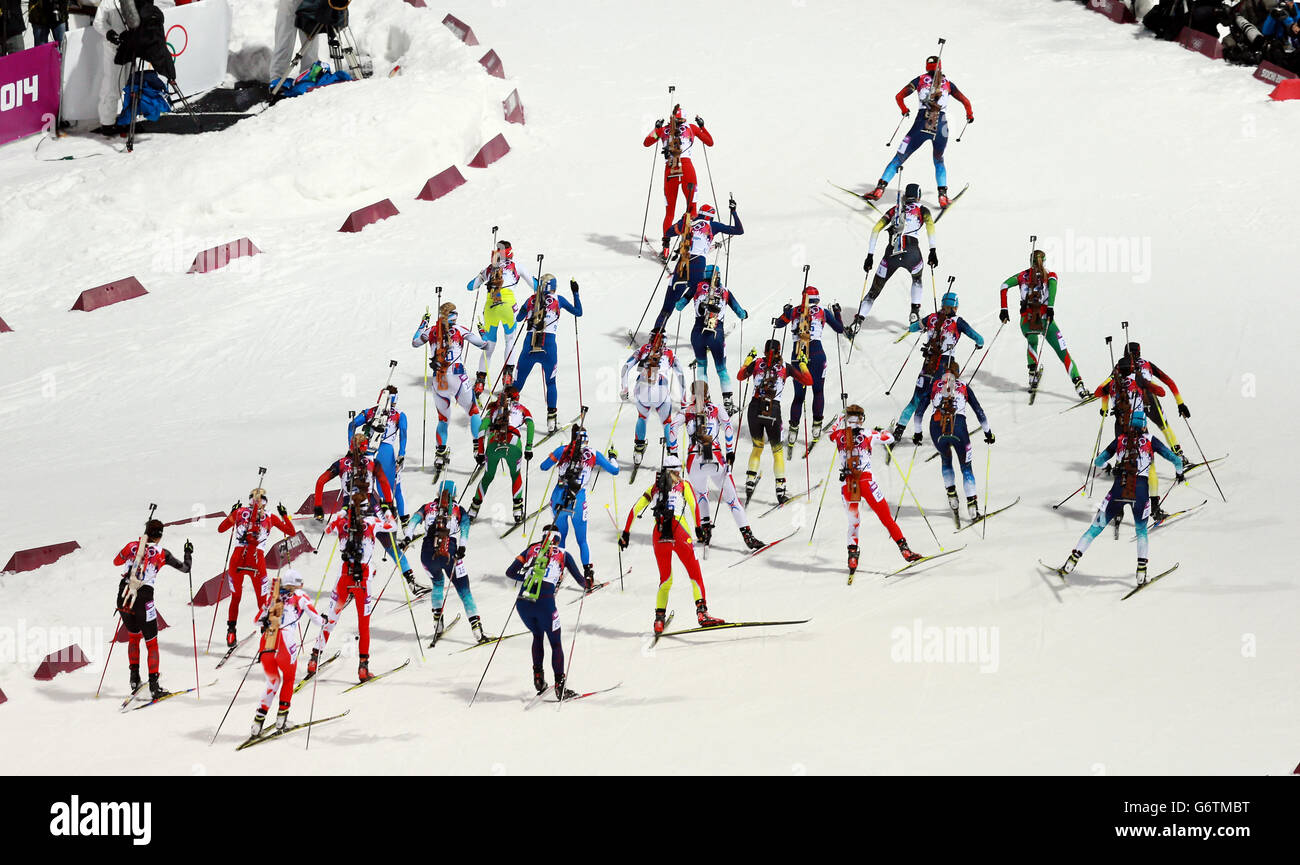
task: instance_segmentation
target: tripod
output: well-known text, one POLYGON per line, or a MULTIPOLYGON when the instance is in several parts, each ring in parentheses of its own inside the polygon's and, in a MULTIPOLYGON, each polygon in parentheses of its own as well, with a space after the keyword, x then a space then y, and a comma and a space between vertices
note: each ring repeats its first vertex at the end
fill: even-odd
MULTIPOLYGON (((133 152, 137 118, 139 109, 140 95, 143 89, 145 60, 137 57, 133 64, 131 73, 128 78, 128 85, 131 89, 130 96, 130 115, 126 148, 127 152, 133 152)), ((187 98, 173 79, 166 79, 167 86, 170 93, 174 93, 194 121, 197 130, 202 133, 202 125, 187 98)), ((175 105, 169 94, 168 99, 169 105, 175 105)))

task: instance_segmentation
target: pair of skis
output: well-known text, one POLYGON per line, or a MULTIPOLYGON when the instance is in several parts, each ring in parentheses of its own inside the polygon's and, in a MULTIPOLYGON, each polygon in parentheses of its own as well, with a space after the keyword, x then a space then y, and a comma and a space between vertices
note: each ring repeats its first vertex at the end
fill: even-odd
MULTIPOLYGON (((965 544, 963 546, 928 556, 923 556, 916 560, 907 563, 903 566, 891 572, 882 574, 886 578, 892 577, 900 575, 914 567, 957 553, 965 549, 965 544)), ((848 585, 852 585, 855 574, 850 572, 848 579, 848 585)))
MULTIPOLYGON (((1177 570, 1180 564, 1176 562, 1174 565, 1137 585, 1127 593, 1120 598, 1126 600, 1146 588, 1177 570)), ((1063 568, 1049 565, 1041 559, 1038 559, 1039 565, 1054 573, 1061 579, 1062 583, 1068 583, 1067 575, 1063 568)))
POLYGON ((257 736, 248 738, 236 748, 237 751, 281 737, 295 731, 341 718, 350 713, 350 708, 340 713, 322 718, 291 725, 282 729, 273 727, 257 736))
POLYGON ((727 622, 711 625, 700 626, 672 631, 668 630, 675 615, 675 611, 670 611, 665 621, 665 630, 661 633, 654 635, 651 645, 652 648, 662 637, 676 636, 720 630, 759 627, 765 627, 804 624, 812 620, 808 619, 799 620, 727 622))

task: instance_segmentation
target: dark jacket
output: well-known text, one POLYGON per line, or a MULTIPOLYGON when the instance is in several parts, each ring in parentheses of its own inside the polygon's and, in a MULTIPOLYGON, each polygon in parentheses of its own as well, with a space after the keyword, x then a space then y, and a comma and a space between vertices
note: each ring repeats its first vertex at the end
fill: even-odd
POLYGON ((29 0, 28 19, 32 25, 52 29, 59 25, 66 25, 68 21, 68 10, 69 0, 29 0))

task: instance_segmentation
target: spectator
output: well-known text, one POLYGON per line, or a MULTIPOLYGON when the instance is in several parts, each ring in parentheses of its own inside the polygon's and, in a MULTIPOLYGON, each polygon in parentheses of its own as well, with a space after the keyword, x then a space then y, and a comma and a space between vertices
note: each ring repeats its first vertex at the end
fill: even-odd
POLYGON ((20 51, 24 49, 23 35, 26 29, 26 25, 23 19, 19 0, 0 0, 0 56, 20 51))
POLYGON ((1229 63, 1254 66, 1260 63, 1266 41, 1263 36, 1260 28, 1266 21, 1272 8, 1276 5, 1277 0, 1242 0, 1231 7, 1226 24, 1230 31, 1222 40, 1225 61, 1229 63))
POLYGON ((1189 0, 1160 0, 1159 4, 1150 10, 1142 20, 1143 25, 1160 39, 1169 40, 1176 40, 1184 26, 1190 22, 1189 0))
POLYGON ((32 26, 34 37, 34 45, 41 45, 52 39, 57 43, 62 43, 67 29, 69 0, 30 0, 28 11, 28 18, 32 26))
POLYGON ((281 77, 289 76, 290 80, 285 83, 286 87, 292 86, 294 72, 289 68, 296 45, 303 44, 303 52, 298 71, 305 71, 311 68, 318 58, 319 37, 298 29, 295 20, 301 0, 279 0, 275 28, 274 43, 270 66, 269 84, 273 90, 281 77), (314 36, 309 41, 308 36, 314 36))

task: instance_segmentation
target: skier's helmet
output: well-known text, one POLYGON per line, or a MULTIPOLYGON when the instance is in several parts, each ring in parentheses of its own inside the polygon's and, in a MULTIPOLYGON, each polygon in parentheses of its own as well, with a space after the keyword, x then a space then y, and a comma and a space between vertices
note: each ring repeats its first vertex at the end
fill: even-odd
POLYGON ((1139 429, 1145 429, 1147 425, 1147 418, 1144 410, 1138 409, 1131 413, 1130 420, 1130 426, 1139 429))
POLYGON ((925 67, 927 72, 932 73, 942 69, 941 58, 936 55, 932 55, 926 58, 925 67))
POLYGON ((809 305, 812 306, 818 305, 820 301, 820 294, 818 289, 813 286, 809 286, 804 289, 803 294, 804 298, 809 305))
POLYGON ((712 220, 716 218, 717 212, 713 205, 709 204, 702 204, 697 211, 698 218, 712 220))
POLYGON ((949 291, 944 294, 942 298, 942 307, 945 309, 950 309, 954 311, 958 308, 958 297, 955 292, 949 291))
POLYGON ((294 590, 303 587, 303 576, 295 569, 291 568, 282 572, 280 576, 280 582, 281 590, 294 590))
POLYGON ((919 201, 921 196, 921 189, 919 184, 915 183, 908 183, 905 188, 903 199, 905 204, 910 204, 919 201))

